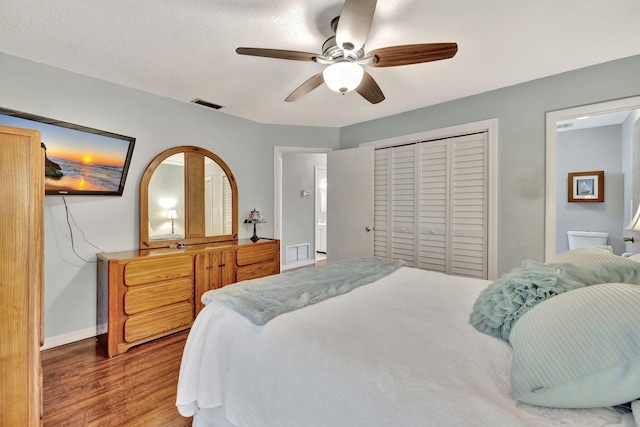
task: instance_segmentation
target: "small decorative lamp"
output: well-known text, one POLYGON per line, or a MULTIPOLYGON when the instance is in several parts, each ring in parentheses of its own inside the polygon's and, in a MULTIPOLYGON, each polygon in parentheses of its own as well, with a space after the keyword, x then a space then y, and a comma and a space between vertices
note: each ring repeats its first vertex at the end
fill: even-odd
MULTIPOLYGON (((624 229, 626 230, 635 231, 640 231, 640 205, 635 215, 628 226, 624 229)), ((624 237, 625 242, 629 241, 634 244, 634 237, 624 237)))
POLYGON ((266 220, 263 219, 262 215, 259 210, 259 208, 255 208, 249 213, 248 218, 244 220, 244 223, 249 223, 253 224, 253 235, 250 239, 254 242, 258 241, 259 239, 256 232, 256 223, 266 223, 266 220))
POLYGON ((177 219, 177 211, 174 209, 169 209, 167 212, 167 219, 168 217, 171 221, 171 233, 174 234, 174 220, 177 219))

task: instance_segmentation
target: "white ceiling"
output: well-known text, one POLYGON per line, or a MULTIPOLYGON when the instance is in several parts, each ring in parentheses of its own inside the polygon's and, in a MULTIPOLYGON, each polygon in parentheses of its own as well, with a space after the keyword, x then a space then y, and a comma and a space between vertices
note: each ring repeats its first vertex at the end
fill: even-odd
POLYGON ((341 11, 342 2, 331 0, 188 0, 172 1, 138 0, 0 0, 0 51, 9 54, 186 102, 199 98, 224 106, 222 112, 264 123, 339 127, 394 114, 640 53, 640 0, 379 0, 365 50, 404 44, 440 42, 458 42, 459 53, 451 60, 391 68, 367 68, 386 95, 386 100, 376 105, 370 104, 353 91, 343 96, 333 92, 323 85, 296 102, 286 104, 283 99, 307 79, 322 70, 322 65, 309 62, 291 61, 236 55, 235 47, 261 47, 321 53, 322 42, 332 34, 328 23, 341 11))

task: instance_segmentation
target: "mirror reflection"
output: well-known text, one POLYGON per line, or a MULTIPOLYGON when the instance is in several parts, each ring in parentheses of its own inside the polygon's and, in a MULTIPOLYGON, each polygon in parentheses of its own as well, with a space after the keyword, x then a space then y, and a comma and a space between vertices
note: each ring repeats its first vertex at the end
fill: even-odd
POLYGON ((231 191, 231 187, 227 175, 218 164, 206 156, 204 159, 204 202, 205 234, 208 236, 215 236, 221 234, 231 234, 232 212, 233 205, 232 203, 233 197, 231 191))
POLYGON ((160 154, 152 161, 143 175, 140 190, 140 247, 145 248, 173 246, 179 242, 191 244, 237 239, 237 189, 233 175, 226 164, 214 154, 198 147, 183 146, 172 148, 160 154))
POLYGON ((185 237, 184 216, 184 153, 179 153, 171 156, 160 163, 149 180, 148 196, 149 239, 153 241, 162 240, 181 239, 185 237))
POLYGON ((208 236, 232 234, 232 192, 230 182, 226 174, 218 164, 208 157, 204 157, 205 165, 205 204, 204 208, 205 218, 205 234, 208 236))
MULTIPOLYGON (((149 239, 153 241, 164 240, 181 239, 185 237, 184 170, 184 153, 179 153, 171 156, 160 163, 154 172, 149 183, 149 239)), ((209 157, 204 157, 204 204, 205 236, 212 236, 228 234, 232 234, 232 192, 230 183, 226 174, 218 164, 209 157)))

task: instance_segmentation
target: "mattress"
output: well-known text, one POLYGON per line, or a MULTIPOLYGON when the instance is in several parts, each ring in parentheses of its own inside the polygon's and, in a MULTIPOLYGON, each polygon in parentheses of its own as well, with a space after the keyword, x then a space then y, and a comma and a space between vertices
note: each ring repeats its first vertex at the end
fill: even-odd
POLYGON ((194 416, 194 426, 278 427, 403 426, 635 426, 632 415, 612 408, 582 409, 558 409, 537 407, 515 401, 510 397, 509 374, 512 352, 507 343, 476 331, 468 322, 471 308, 479 293, 489 282, 403 267, 390 275, 340 296, 281 315, 259 327, 236 312, 214 301, 208 304, 195 321, 185 347, 178 386, 177 407, 183 416, 194 416))

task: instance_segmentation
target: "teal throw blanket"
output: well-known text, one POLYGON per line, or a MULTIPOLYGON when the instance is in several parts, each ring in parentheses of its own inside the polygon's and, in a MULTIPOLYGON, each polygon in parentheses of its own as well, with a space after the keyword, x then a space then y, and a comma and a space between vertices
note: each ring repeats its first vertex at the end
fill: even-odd
POLYGON ((320 302, 326 299, 346 293, 358 287, 375 281, 390 274, 404 265, 404 261, 379 258, 353 258, 324 265, 241 282, 205 293, 201 300, 205 304, 215 300, 236 311, 257 325, 262 325, 281 314, 320 302))

